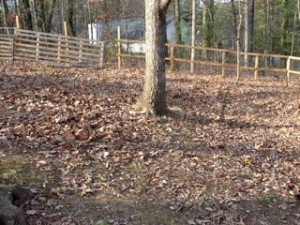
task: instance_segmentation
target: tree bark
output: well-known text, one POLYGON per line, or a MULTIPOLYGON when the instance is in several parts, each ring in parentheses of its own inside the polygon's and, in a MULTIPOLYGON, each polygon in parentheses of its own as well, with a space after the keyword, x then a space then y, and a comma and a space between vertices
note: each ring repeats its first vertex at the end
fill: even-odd
MULTIPOLYGON (((233 30, 235 35, 235 39, 237 36, 237 29, 238 25, 237 18, 237 11, 235 5, 234 0, 231 0, 231 9, 233 17, 233 30)), ((235 41, 236 43, 236 40, 235 41)), ((236 46, 235 47, 236 49, 236 46)))
POLYGON ((182 44, 182 40, 181 27, 181 15, 180 4, 180 0, 175 0, 174 4, 175 12, 175 28, 176 32, 175 33, 176 43, 178 44, 182 44))
POLYGON ((32 21, 33 30, 36 31, 38 31, 37 18, 36 10, 35 6, 35 2, 33 0, 29 0, 30 8, 31 15, 32 21))
POLYGON ((4 27, 8 27, 7 18, 8 7, 7 6, 6 0, 1 0, 2 5, 1 9, 2 7, 2 11, 3 25, 4 27))
MULTIPOLYGON (((274 28, 273 13, 273 6, 274 2, 270 0, 265 0, 265 7, 264 5, 265 11, 265 29, 264 33, 265 45, 264 53, 267 54, 269 54, 273 52, 273 44, 274 46, 273 37, 274 28)), ((266 68, 270 67, 270 57, 264 57, 264 63, 266 68)), ((262 74, 266 73, 264 72, 264 70, 262 74)))
POLYGON ((203 41, 202 39, 203 46, 208 47, 212 47, 214 43, 214 0, 202 0, 203 2, 203 27, 202 31, 203 35, 203 41))
POLYGON ((297 8, 295 8, 294 18, 293 23, 292 40, 291 47, 290 55, 293 56, 295 47, 295 34, 296 30, 297 14, 297 8))
POLYGON ((75 4, 74 0, 68 0, 68 5, 67 16, 67 20, 72 36, 76 36, 76 30, 74 24, 74 14, 75 4))
POLYGON ((145 27, 146 35, 145 33, 146 41, 145 40, 146 47, 146 51, 145 55, 146 59, 146 65, 143 91, 140 103, 140 107, 146 112, 157 115, 163 115, 167 113, 166 94, 165 62, 166 50, 165 46, 166 40, 166 16, 167 10, 171 0, 145 0, 145 27))
POLYGON ((47 32, 51 32, 51 28, 52 20, 54 12, 55 7, 57 2, 57 0, 52 0, 51 3, 51 5, 49 7, 47 17, 45 23, 45 31, 47 32))
POLYGON ((237 75, 236 77, 238 81, 240 78, 240 47, 241 49, 240 42, 241 44, 240 39, 241 34, 242 18, 241 5, 241 1, 238 2, 239 13, 239 17, 237 29, 237 36, 236 43, 237 65, 236 70, 237 75))
POLYGON ((195 70, 195 66, 193 61, 195 60, 195 45, 196 29, 196 0, 192 0, 192 23, 191 40, 191 48, 192 46, 191 53, 191 57, 190 72, 193 73, 194 73, 195 70))
MULTIPOLYGON (((244 36, 244 51, 247 52, 252 52, 253 50, 253 45, 254 27, 254 0, 246 0, 245 2, 245 6, 244 10, 245 14, 244 19, 244 26, 245 24, 244 31, 245 31, 244 36)), ((245 55, 245 62, 246 66, 249 66, 250 62, 250 57, 249 59, 248 55, 245 55)))
POLYGON ((23 14, 19 16, 22 16, 22 21, 21 19, 22 23, 24 21, 23 25, 24 29, 32 30, 33 28, 32 18, 31 13, 29 0, 20 0, 19 5, 20 3, 20 10, 22 13, 23 14))
POLYGON ((288 40, 287 42, 289 23, 289 10, 288 5, 289 1, 288 0, 284 0, 283 3, 283 9, 284 13, 282 23, 282 27, 281 42, 282 54, 288 55, 288 40))

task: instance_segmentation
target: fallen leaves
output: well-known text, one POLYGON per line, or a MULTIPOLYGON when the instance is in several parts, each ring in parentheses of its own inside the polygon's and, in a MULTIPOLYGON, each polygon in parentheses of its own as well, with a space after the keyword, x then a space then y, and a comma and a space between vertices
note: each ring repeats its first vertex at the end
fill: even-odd
MULTIPOLYGON (((49 175, 49 183, 44 185, 51 190, 52 195, 61 196, 75 194, 82 196, 92 196, 101 193, 110 193, 120 198, 128 196, 147 196, 148 200, 160 201, 176 206, 188 202, 195 205, 207 198, 226 203, 234 201, 247 201, 271 193, 290 199, 295 197, 286 190, 292 176, 294 179, 293 185, 299 185, 300 177, 299 171, 300 160, 299 117, 292 116, 297 106, 297 87, 287 89, 275 83, 271 86, 266 86, 264 82, 258 83, 244 81, 238 86, 233 85, 230 78, 222 80, 218 78, 183 74, 168 74, 168 103, 176 112, 164 118, 153 118, 142 115, 126 113, 140 93, 142 79, 140 72, 105 70, 67 69, 59 71, 60 76, 49 76, 36 70, 27 70, 23 64, 19 67, 8 69, 0 84, 0 109, 6 109, 5 113, 0 110, 0 142, 9 147, 4 151, 0 149, 0 155, 23 154, 31 159, 32 163, 49 175), (223 122, 219 120, 221 112, 223 122), (50 177, 56 177, 53 182, 50 177)), ((189 220, 194 224, 209 223, 205 218, 189 220)), ((218 213, 218 209, 210 206, 206 207, 208 213, 218 213)), ((216 214, 221 220, 223 215, 216 214)))

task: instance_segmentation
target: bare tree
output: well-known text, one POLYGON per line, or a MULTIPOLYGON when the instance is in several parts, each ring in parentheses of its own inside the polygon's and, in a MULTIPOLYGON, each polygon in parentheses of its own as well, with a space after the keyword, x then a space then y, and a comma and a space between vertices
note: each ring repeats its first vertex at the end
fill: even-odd
POLYGON ((141 99, 138 105, 142 110, 142 111, 158 115, 163 115, 167 113, 166 94, 165 62, 166 50, 165 46, 166 40, 166 16, 168 7, 172 0, 145 0, 145 28, 146 32, 145 36, 146 42, 146 52, 145 56, 146 58, 146 65, 144 83, 143 91, 141 99))
POLYGON ((203 30, 202 28, 203 37, 202 42, 203 46, 208 47, 212 47, 214 43, 214 0, 202 0, 203 4, 203 18, 202 22, 203 30))
MULTIPOLYGON (((252 52, 253 50, 253 45, 254 27, 254 0, 245 0, 244 11, 244 50, 247 54, 247 52, 252 52)), ((247 66, 248 66, 250 62, 249 61, 250 58, 246 55, 245 56, 245 62, 247 66)))
POLYGON ((74 17, 75 5, 75 1, 73 0, 68 0, 67 11, 67 22, 69 26, 69 28, 71 32, 72 36, 76 36, 76 29, 74 23, 74 17))
POLYGON ((191 41, 191 48, 192 46, 191 53, 191 62, 190 69, 191 73, 194 73, 195 66, 193 61, 195 60, 195 46, 196 30, 196 0, 192 0, 192 24, 191 41))
POLYGON ((181 15, 180 4, 180 0, 174 0, 175 17, 175 23, 176 35, 175 33, 176 37, 176 43, 178 44, 182 44, 182 40, 181 27, 181 15))
POLYGON ((7 6, 6 0, 1 0, 1 4, 2 14, 3 25, 4 27, 8 27, 7 18, 8 7, 7 6))
POLYGON ((282 53, 285 54, 289 53, 288 52, 288 47, 287 49, 288 44, 287 39, 288 35, 289 15, 290 17, 289 12, 288 6, 289 0, 283 0, 283 6, 282 8, 284 13, 283 14, 282 25, 281 42, 281 47, 283 51, 282 53))
POLYGON ((238 4, 238 10, 239 14, 237 27, 237 31, 236 46, 237 61, 237 65, 236 70, 237 75, 236 77, 238 81, 240 77, 240 49, 241 47, 240 42, 241 44, 240 40, 241 34, 242 18, 241 1, 239 1, 238 4))
POLYGON ((31 15, 33 28, 34 31, 38 31, 37 18, 37 16, 35 4, 34 0, 29 0, 30 8, 31 15))
POLYGON ((52 19, 53 17, 54 11, 57 1, 58 0, 53 0, 49 1, 39 0, 36 5, 37 17, 37 24, 39 28, 40 31, 45 32, 51 32, 52 19))

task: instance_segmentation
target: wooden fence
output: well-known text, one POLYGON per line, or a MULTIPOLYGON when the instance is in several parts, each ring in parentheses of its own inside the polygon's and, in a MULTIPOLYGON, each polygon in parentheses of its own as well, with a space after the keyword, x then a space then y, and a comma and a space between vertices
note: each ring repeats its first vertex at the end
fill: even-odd
POLYGON ((96 65, 102 67, 103 65, 104 46, 104 42, 96 41, 91 42, 90 40, 79 38, 47 33, 37 32, 13 28, 2 28, 0 31, 0 59, 12 59, 38 61, 46 61, 53 64, 61 64, 74 65, 79 64, 96 65))
MULTIPOLYGON (((197 46, 194 47, 169 43, 165 45, 168 49, 168 56, 165 61, 169 61, 170 69, 173 70, 176 68, 176 64, 181 63, 199 65, 203 65, 221 67, 221 72, 222 76, 225 76, 227 68, 237 68, 237 52, 233 50, 225 49, 209 48, 197 46), (195 60, 190 60, 191 49, 195 49, 195 60)), ((260 71, 266 72, 267 71, 284 73, 286 76, 286 83, 289 84, 291 74, 296 74, 300 75, 300 57, 272 54, 250 53, 240 52, 239 56, 241 63, 240 69, 253 71, 254 79, 258 79, 260 71)), ((117 55, 120 68, 121 66, 121 59, 127 57, 144 59, 145 57, 143 52, 145 48, 144 46, 144 41, 117 39, 118 45, 118 51, 117 55), (142 51, 138 53, 134 51, 131 51, 131 46, 137 47, 135 46, 139 44, 142 51)))

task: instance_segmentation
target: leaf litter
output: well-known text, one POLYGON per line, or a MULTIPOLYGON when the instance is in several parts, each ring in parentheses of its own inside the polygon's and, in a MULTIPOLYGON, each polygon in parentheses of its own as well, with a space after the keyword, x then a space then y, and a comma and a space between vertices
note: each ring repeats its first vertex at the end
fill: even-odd
MULTIPOLYGON (((19 156, 29 159, 33 170, 40 171, 34 174, 41 180, 37 196, 27 207, 30 224, 98 224, 148 224, 299 224, 299 215, 300 161, 300 139, 299 84, 296 80, 289 88, 285 87, 282 81, 265 78, 260 81, 254 81, 248 76, 237 83, 230 77, 225 78, 209 75, 193 75, 182 72, 167 72, 167 99, 170 109, 170 114, 162 118, 130 113, 131 106, 137 101, 141 92, 143 72, 135 69, 124 69, 120 71, 112 69, 56 68, 49 68, 39 64, 18 62, 1 62, 0 89, 0 158, 19 156)), ((25 181, 15 176, 10 179, 0 179, 2 183, 14 183, 32 185, 29 178, 25 181)))

